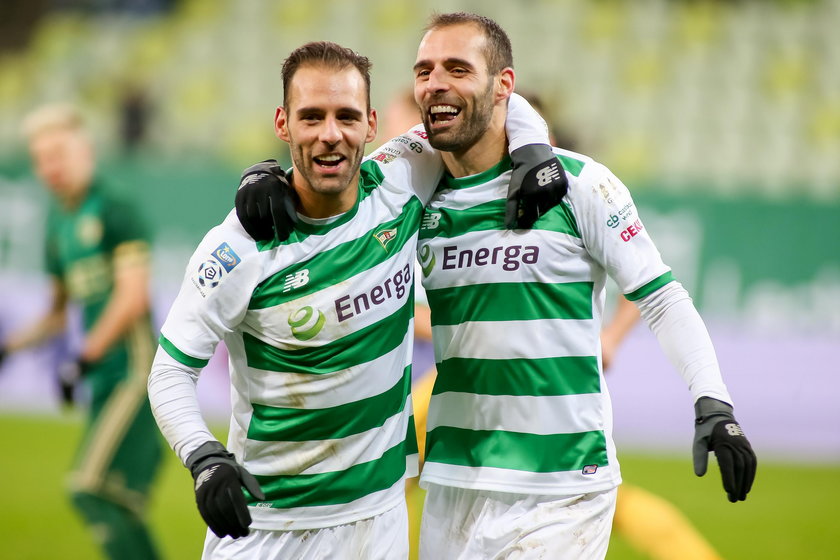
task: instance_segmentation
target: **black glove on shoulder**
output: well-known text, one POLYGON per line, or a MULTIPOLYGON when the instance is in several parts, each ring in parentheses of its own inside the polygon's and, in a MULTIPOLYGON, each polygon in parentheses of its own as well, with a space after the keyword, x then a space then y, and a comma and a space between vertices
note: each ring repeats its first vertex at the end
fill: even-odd
POLYGON ((195 450, 187 459, 186 466, 190 470, 195 481, 195 490, 196 500, 200 514, 214 534, 221 538, 230 535, 233 539, 248 535, 251 520, 242 487, 258 500, 264 500, 265 496, 254 476, 236 462, 235 458, 219 441, 208 441, 195 450))
POLYGON ((513 170, 508 190, 505 218, 505 226, 509 229, 529 229, 541 216, 561 202, 568 190, 568 181, 562 165, 549 144, 528 144, 514 150, 511 154, 513 170))
POLYGON ((296 212, 297 195, 289 183, 284 172, 276 160, 271 159, 252 165, 243 172, 235 199, 235 207, 237 216, 244 229, 257 241, 277 240, 282 242, 288 239, 298 220, 296 212))
POLYGON ((714 451, 721 473, 724 488, 730 502, 743 501, 750 490, 756 474, 757 460, 750 444, 733 415, 731 406, 721 401, 707 397, 701 397, 695 404, 696 419, 693 449, 694 468, 696 476, 702 476, 706 473, 708 461, 708 452, 714 451))

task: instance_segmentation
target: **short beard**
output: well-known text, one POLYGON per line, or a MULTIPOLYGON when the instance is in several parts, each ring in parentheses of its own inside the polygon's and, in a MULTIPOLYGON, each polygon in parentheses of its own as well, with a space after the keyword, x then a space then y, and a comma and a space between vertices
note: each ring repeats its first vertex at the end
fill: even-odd
POLYGON ((428 140, 432 147, 438 150, 448 152, 463 152, 475 145, 488 129, 493 115, 493 108, 492 97, 493 83, 491 79, 482 97, 476 99, 475 105, 469 118, 464 120, 459 128, 448 139, 440 136, 445 133, 435 134, 431 133, 430 117, 427 112, 423 117, 425 127, 429 136, 428 140))

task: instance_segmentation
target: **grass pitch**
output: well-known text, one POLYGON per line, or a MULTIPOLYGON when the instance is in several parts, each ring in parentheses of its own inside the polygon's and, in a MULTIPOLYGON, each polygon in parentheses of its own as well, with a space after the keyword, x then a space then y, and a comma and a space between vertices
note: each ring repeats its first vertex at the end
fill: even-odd
MULTIPOLYGON (((725 498, 713 459, 707 476, 699 480, 693 475, 689 456, 665 457, 626 453, 620 456, 625 481, 642 487, 670 500, 693 522, 724 558, 732 560, 744 559, 781 560, 802 559, 817 560, 837 558, 840 542, 837 520, 840 499, 840 465, 806 465, 774 463, 759 456, 759 472, 752 492, 746 502, 731 505, 725 498)), ((21 560, 56 558, 88 560, 102 557, 71 506, 63 484, 82 428, 81 416, 41 417, 0 415, 0 428, 4 452, 0 464, 0 540, 3 544, 2 557, 21 560)), ((200 558, 205 528, 194 504, 191 478, 172 452, 168 451, 151 500, 150 521, 165 559, 200 558)), ((633 550, 620 534, 614 534, 607 560, 642 560, 646 557, 633 550)))

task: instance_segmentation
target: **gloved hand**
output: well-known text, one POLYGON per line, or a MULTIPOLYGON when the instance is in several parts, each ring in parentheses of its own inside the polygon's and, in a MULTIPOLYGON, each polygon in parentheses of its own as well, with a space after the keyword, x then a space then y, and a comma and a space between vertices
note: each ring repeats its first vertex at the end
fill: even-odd
POLYGON ((264 500, 265 496, 254 476, 236 462, 235 458, 219 441, 208 441, 196 449, 187 459, 186 466, 190 470, 195 481, 196 500, 200 514, 212 531, 220 538, 229 535, 235 539, 249 534, 248 528, 252 521, 242 489, 243 485, 257 500, 264 500))
POLYGON ((91 367, 89 363, 82 359, 74 361, 68 361, 62 364, 58 368, 58 377, 59 393, 61 404, 65 407, 72 407, 75 403, 75 391, 82 379, 88 372, 91 367))
POLYGON ((702 476, 706 473, 709 452, 714 450, 720 469, 724 488, 730 502, 743 501, 750 490, 756 474, 757 460, 749 442, 733 415, 731 406, 718 400, 702 396, 695 404, 696 419, 693 449, 694 468, 696 476, 702 476))
POLYGON ((513 170, 508 190, 505 218, 505 226, 509 229, 530 229, 538 218, 557 205, 567 193, 568 181, 561 163, 548 144, 528 144, 515 149, 511 154, 513 170))
POLYGON ((257 241, 277 240, 282 242, 288 239, 298 220, 295 208, 298 200, 296 193, 289 183, 284 172, 277 162, 272 159, 252 165, 243 172, 235 199, 236 214, 245 230, 257 241))

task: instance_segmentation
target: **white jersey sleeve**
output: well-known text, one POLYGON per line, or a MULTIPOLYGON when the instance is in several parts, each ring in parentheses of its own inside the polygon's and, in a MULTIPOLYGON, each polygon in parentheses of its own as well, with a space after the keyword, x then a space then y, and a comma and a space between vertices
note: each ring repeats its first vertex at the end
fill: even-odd
POLYGON ((627 187, 603 165, 592 162, 585 166, 579 181, 575 182, 569 196, 583 241, 590 255, 600 263, 615 281, 627 299, 637 302, 643 318, 656 336, 661 348, 686 382, 694 399, 705 395, 730 403, 731 399, 723 382, 714 349, 704 324, 685 289, 674 279, 669 267, 664 263, 654 243, 643 224, 627 187))
POLYGON ((222 224, 210 230, 191 257, 179 292, 161 329, 161 345, 173 358, 190 367, 203 367, 212 356, 219 341, 239 326, 245 315, 253 290, 262 279, 264 262, 253 239, 246 233, 232 210, 222 224))
POLYGON ((410 130, 403 134, 388 141, 368 156, 365 161, 374 161, 385 176, 388 182, 397 186, 415 193, 424 206, 429 202, 443 174, 444 168, 440 154, 428 143, 428 136, 422 124, 417 124, 410 130))
POLYGON ((216 439, 210 431, 203 419, 196 392, 196 385, 199 373, 198 368, 191 368, 174 359, 163 348, 158 347, 148 380, 148 391, 151 407, 156 421, 167 442, 185 465, 189 455, 205 442, 216 439))
POLYGON ((627 298, 634 301, 673 280, 669 268, 664 262, 643 224, 627 187, 603 165, 590 160, 578 178, 573 178, 566 200, 571 206, 584 244, 589 254, 604 267, 609 276, 613 278, 627 298))
POLYGON ((506 130, 509 146, 509 152, 528 144, 550 144, 547 124, 537 111, 519 94, 513 93, 510 98, 506 122, 506 130))
POLYGON ((713 398, 730 404, 733 402, 723 381, 712 342, 702 319, 694 306, 688 292, 677 282, 672 282, 637 301, 642 317, 656 337, 663 351, 674 366, 678 370, 688 386, 694 401, 704 396, 713 398))

